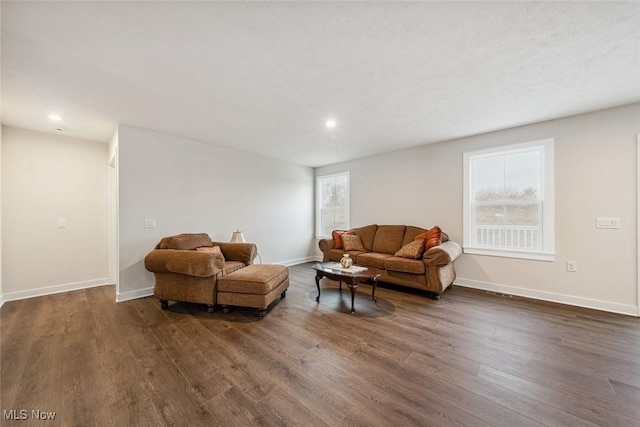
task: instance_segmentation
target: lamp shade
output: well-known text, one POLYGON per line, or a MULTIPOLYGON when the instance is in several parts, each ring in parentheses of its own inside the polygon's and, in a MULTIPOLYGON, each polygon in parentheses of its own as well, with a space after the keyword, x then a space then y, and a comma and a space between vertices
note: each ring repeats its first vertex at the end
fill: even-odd
POLYGON ((233 232, 230 242, 235 243, 245 243, 246 241, 242 233, 238 228, 236 232, 233 232))

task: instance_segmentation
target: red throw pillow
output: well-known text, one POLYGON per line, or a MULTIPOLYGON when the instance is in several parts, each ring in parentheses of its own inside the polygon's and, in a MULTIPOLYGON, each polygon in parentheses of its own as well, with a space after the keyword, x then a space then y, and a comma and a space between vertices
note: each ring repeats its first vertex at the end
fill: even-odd
POLYGON ((343 243, 341 237, 341 235, 345 234, 350 235, 355 235, 355 233, 351 230, 336 230, 332 231, 332 236, 334 243, 333 249, 342 249, 343 247, 343 243))
POLYGON ((430 230, 428 230, 418 235, 414 238, 414 240, 427 239, 430 230))
POLYGON ((435 226, 427 232, 426 245, 425 251, 433 247, 440 245, 442 240, 442 232, 439 226, 435 226))

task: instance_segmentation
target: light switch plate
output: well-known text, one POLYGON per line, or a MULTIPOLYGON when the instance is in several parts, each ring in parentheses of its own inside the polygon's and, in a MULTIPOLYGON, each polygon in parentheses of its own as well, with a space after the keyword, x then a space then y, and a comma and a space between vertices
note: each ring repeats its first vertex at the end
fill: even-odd
POLYGON ((145 219, 144 222, 144 228, 151 229, 155 229, 156 227, 156 220, 154 219, 145 219))
POLYGON ((619 217, 597 217, 596 224, 596 228, 601 229, 619 229, 621 225, 621 222, 619 217))

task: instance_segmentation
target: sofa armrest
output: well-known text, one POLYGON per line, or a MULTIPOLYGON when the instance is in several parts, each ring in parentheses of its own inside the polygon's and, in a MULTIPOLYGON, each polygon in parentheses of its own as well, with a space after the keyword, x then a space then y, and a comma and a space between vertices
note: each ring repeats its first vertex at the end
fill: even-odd
POLYGON ((433 247, 426 251, 423 257, 424 261, 427 265, 446 265, 456 260, 460 255, 462 251, 461 245, 458 242, 448 241, 440 244, 440 245, 433 247))
POLYGON ((149 253, 145 258, 145 268, 149 271, 155 273, 176 273, 199 277, 212 277, 222 269, 224 261, 220 254, 190 250, 156 249, 149 253))
POLYGON ((319 247, 320 250, 324 253, 325 253, 333 249, 334 244, 334 240, 332 239, 320 239, 318 243, 319 247))
POLYGON ((219 246, 224 256, 225 260, 242 262, 246 265, 251 265, 257 255, 257 246, 253 243, 242 243, 220 242, 213 242, 213 245, 219 246))
POLYGON ((318 243, 319 247, 323 254, 323 262, 328 262, 329 260, 329 253, 332 248, 333 250, 334 244, 334 240, 332 239, 320 239, 318 243))

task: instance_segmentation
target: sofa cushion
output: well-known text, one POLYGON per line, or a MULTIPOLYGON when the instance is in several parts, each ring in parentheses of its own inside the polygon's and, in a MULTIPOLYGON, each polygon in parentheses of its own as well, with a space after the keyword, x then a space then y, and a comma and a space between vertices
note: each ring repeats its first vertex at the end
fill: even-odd
POLYGON ((393 255, 396 257, 401 257, 411 259, 417 259, 421 258, 424 252, 425 248, 425 239, 417 239, 405 245, 393 255))
POLYGON ((343 248, 343 243, 341 237, 341 236, 345 234, 348 235, 353 235, 354 233, 353 231, 349 230, 333 230, 332 233, 332 237, 334 241, 334 247, 335 249, 339 249, 343 248))
POLYGON ((377 268, 384 269, 385 261, 386 259, 391 257, 391 254, 373 253, 363 253, 359 255, 358 254, 356 260, 356 264, 359 265, 369 267, 373 267, 377 268))
POLYGON ((376 232, 371 251, 379 253, 393 254, 402 247, 406 226, 402 225, 380 225, 376 232))
POLYGON ((164 238, 161 241, 158 245, 158 249, 192 250, 198 247, 212 246, 212 242, 208 234, 204 233, 186 233, 164 238))
POLYGON ((413 241, 420 234, 428 231, 428 229, 412 226, 406 226, 406 229, 403 241, 403 246, 413 241))
POLYGON ((360 236, 354 235, 347 235, 346 233, 341 235, 341 239, 343 244, 343 249, 346 251, 365 251, 360 236))
POLYGON ((344 254, 349 254, 352 259, 356 262, 357 256, 366 252, 358 251, 346 251, 343 249, 332 249, 328 251, 328 260, 331 261, 340 261, 344 254))
POLYGON ((364 247, 368 251, 372 251, 373 243, 378 226, 375 224, 353 229, 356 235, 360 236, 364 247))
POLYGON ((416 260, 399 257, 390 257, 385 260, 384 267, 387 270, 401 272, 406 273, 421 274, 425 274, 425 263, 421 260, 416 260))

